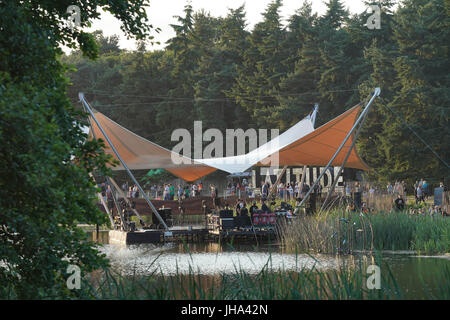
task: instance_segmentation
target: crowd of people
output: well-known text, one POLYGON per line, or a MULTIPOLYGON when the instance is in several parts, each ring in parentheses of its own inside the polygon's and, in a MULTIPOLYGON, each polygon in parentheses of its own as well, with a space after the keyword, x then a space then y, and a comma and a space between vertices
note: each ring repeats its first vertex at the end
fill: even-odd
MULTIPOLYGON (((237 199, 237 200, 234 206, 234 214, 236 216, 249 216, 253 218, 253 215, 259 212, 264 213, 268 213, 272 212, 271 208, 266 204, 266 200, 261 199, 260 202, 260 207, 258 206, 256 201, 252 201, 248 203, 243 199, 237 199)), ((232 210, 233 208, 227 203, 229 202, 225 202, 219 207, 228 210, 232 210)))
MULTIPOLYGON (((286 201, 289 201, 297 199, 303 199, 310 189, 310 187, 307 183, 303 182, 304 183, 298 182, 290 182, 286 183, 280 182, 276 186, 276 195, 277 197, 286 201)), ((269 195, 270 190, 273 186, 268 182, 263 182, 261 189, 261 195, 262 199, 267 199, 269 195)), ((321 184, 317 184, 313 192, 314 192, 320 195, 323 188, 321 184)))
POLYGON ((230 181, 228 182, 226 187, 225 194, 228 196, 232 196, 236 195, 243 196, 248 196, 252 197, 253 195, 253 185, 249 184, 247 179, 243 177, 242 181, 238 180, 239 181, 230 181))
POLYGON ((445 208, 443 210, 441 206, 438 206, 433 204, 431 205, 420 208, 414 209, 416 208, 410 208, 409 210, 409 214, 411 215, 415 215, 424 216, 428 215, 432 217, 437 216, 441 216, 448 217, 449 215, 445 208))
MULTIPOLYGON (((193 198, 202 195, 208 195, 212 197, 215 203, 218 198, 218 188, 210 183, 209 188, 205 188, 202 182, 185 185, 178 184, 177 186, 170 183, 159 185, 155 184, 150 186, 149 194, 153 199, 174 200, 193 198)), ((266 202, 273 187, 271 199, 278 198, 286 201, 299 200, 303 199, 310 190, 310 186, 304 182, 289 182, 287 183, 279 182, 275 187, 269 182, 263 182, 260 189, 261 199, 261 210, 270 210, 266 202)), ((439 206, 431 205, 427 206, 425 201, 432 195, 431 191, 431 187, 426 180, 422 179, 416 181, 413 187, 416 206, 422 204, 422 208, 413 208, 409 209, 409 213, 413 215, 424 215, 428 214, 431 216, 437 215, 448 216, 448 213, 439 206)), ((254 198, 252 185, 245 178, 241 181, 230 181, 227 186, 225 192, 232 195, 240 195, 236 205, 236 211, 238 215, 251 213, 256 209, 260 210, 252 199, 252 204, 247 210, 247 203, 240 197, 247 198, 254 198), (238 189, 244 192, 237 193, 238 189)), ((394 202, 394 209, 403 211, 406 207, 407 193, 407 184, 403 181, 398 181, 393 184, 388 183, 386 187, 387 194, 396 195, 394 202)), ((383 190, 367 184, 362 188, 358 182, 344 183, 344 195, 351 197, 353 192, 361 192, 370 197, 383 190)), ((122 188, 129 198, 137 198, 141 196, 137 185, 130 186, 126 183, 123 183, 122 188)), ((104 183, 100 185, 103 198, 110 205, 112 197, 112 192, 110 186, 104 183)), ((360 209, 364 212, 369 212, 373 211, 363 201, 360 209)), ((319 183, 313 191, 319 195, 322 193, 322 187, 319 183)), ((355 210, 350 203, 346 210, 355 210)), ((439 186, 446 191, 445 185, 441 182, 439 186)))
MULTIPOLYGON (((415 202, 417 204, 424 202, 432 195, 432 189, 430 184, 424 179, 419 179, 421 180, 416 181, 413 186, 415 202)), ((398 182, 398 181, 393 185, 389 182, 386 187, 386 190, 388 194, 398 195, 402 195, 406 200, 407 194, 407 185, 404 181, 398 182)), ((439 187, 444 188, 445 191, 447 191, 446 187, 445 187, 443 182, 440 182, 439 187)))
MULTIPOLYGON (((171 200, 176 200, 192 198, 197 197, 201 195, 209 195, 214 198, 218 192, 216 187, 212 183, 209 187, 210 192, 208 192, 203 185, 201 181, 199 183, 195 183, 184 185, 179 184, 175 186, 175 185, 171 183, 167 183, 159 185, 155 184, 151 185, 147 190, 149 196, 154 199, 171 200)), ((122 186, 122 190, 126 193, 128 198, 139 198, 141 195, 137 186, 137 185, 130 186, 125 182, 122 186)))

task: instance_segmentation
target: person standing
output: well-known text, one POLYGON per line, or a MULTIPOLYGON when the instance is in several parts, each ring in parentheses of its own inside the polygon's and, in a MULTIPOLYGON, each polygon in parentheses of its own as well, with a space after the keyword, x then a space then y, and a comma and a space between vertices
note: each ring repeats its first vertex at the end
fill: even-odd
POLYGON ((174 200, 175 193, 175 189, 173 185, 171 184, 169 184, 169 194, 170 200, 174 200))
POLYGON ((179 201, 182 197, 183 193, 183 189, 181 185, 179 183, 178 187, 178 191, 177 193, 178 199, 179 201))
POLYGON ((262 186, 262 199, 267 199, 268 195, 268 184, 266 181, 262 186))
POLYGON ((169 200, 170 198, 170 194, 169 185, 165 184, 164 187, 164 191, 163 195, 164 195, 163 199, 165 200, 169 200))
POLYGON ((281 181, 278 186, 278 191, 280 199, 284 199, 284 185, 281 181))
POLYGON ((257 202, 253 202, 252 206, 250 208, 250 214, 253 219, 253 216, 256 212, 257 214, 258 208, 258 207, 256 203, 257 202))
POLYGON ((106 187, 105 183, 102 183, 101 186, 101 194, 105 203, 107 202, 106 193, 106 187))
POLYGON ((346 197, 350 197, 351 195, 351 188, 350 184, 346 184, 345 189, 345 191, 346 197))
POLYGON ((397 197, 397 199, 395 201, 396 208, 399 210, 404 210, 405 204, 404 199, 403 199, 401 194, 400 193, 397 197))
POLYGON ((369 195, 372 199, 375 193, 375 190, 373 186, 370 186, 369 191, 369 195))
POLYGON ((140 193, 139 192, 138 186, 136 185, 134 185, 134 192, 135 198, 139 198, 140 193))
POLYGON ((416 190, 416 204, 421 203, 419 202, 424 201, 423 196, 423 194, 422 187, 419 185, 416 190))
POLYGON ((428 191, 428 187, 429 187, 428 183, 424 180, 422 186, 423 196, 424 200, 427 200, 429 194, 428 191))
POLYGON ((201 197, 201 194, 203 190, 203 186, 201 180, 200 183, 198 185, 198 192, 201 197))
POLYGON ((393 190, 393 187, 391 183, 389 182, 387 186, 387 192, 388 194, 392 194, 393 190))
POLYGON ((288 187, 289 200, 294 199, 294 190, 291 184, 289 182, 288 187))
POLYGON ((111 210, 113 209, 114 203, 111 187, 108 185, 106 189, 106 197, 107 201, 108 209, 111 210))
POLYGON ((235 212, 236 210, 236 216, 240 216, 240 213, 243 206, 243 203, 241 199, 238 199, 236 205, 235 212))

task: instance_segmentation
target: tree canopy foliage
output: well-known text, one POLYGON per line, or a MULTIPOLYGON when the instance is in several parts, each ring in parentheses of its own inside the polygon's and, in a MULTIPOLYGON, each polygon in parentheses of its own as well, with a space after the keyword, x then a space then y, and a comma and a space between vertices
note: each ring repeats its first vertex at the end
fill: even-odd
POLYGON ((314 103, 321 104, 317 126, 365 99, 375 87, 382 87, 382 97, 376 100, 357 145, 360 154, 373 169, 369 175, 380 180, 410 180, 420 178, 437 181, 449 177, 450 133, 449 119, 450 97, 449 81, 450 5, 446 0, 403 0, 396 6, 393 0, 382 0, 374 3, 381 5, 381 29, 368 29, 365 25, 370 13, 350 14, 340 0, 326 0, 327 12, 321 16, 314 14, 307 0, 284 24, 280 16, 281 0, 273 0, 262 14, 262 20, 249 30, 244 6, 231 10, 223 17, 214 17, 204 11, 195 12, 189 4, 173 25, 175 35, 163 50, 148 51, 147 45, 152 27, 146 15, 147 0, 77 0, 81 15, 81 26, 73 28, 64 23, 69 15, 66 10, 72 0, 10 1, 0 0, 0 281, 0 297, 35 298, 57 298, 80 295, 81 291, 69 291, 65 284, 67 265, 76 264, 84 273, 108 264, 77 227, 78 223, 99 224, 107 222, 95 205, 96 186, 89 175, 95 171, 108 175, 107 162, 112 160, 102 152, 102 141, 88 141, 81 127, 86 115, 76 108, 79 91, 84 92, 96 108, 134 132, 169 148, 170 134, 176 128, 192 128, 193 120, 204 120, 204 127, 224 128, 276 127, 286 129, 311 111, 314 103), (117 36, 106 37, 100 32, 88 33, 82 30, 101 15, 99 9, 108 11, 121 21, 123 32, 140 40, 137 49, 131 52, 120 48, 117 36), (60 48, 64 44, 75 51, 65 56, 60 48))
MULTIPOLYGON (((65 74, 68 68, 60 62, 62 44, 75 48, 81 48, 80 53, 90 58, 119 53, 116 38, 107 39, 99 52, 94 35, 83 32, 80 28, 71 28, 64 23, 69 14, 65 10, 73 1, 45 0, 41 1, 0 1, 0 215, 0 298, 45 299, 81 296, 84 290, 69 290, 66 284, 68 264, 77 265, 83 274, 108 264, 77 224, 102 224, 108 221, 95 204, 98 190, 90 175, 93 171, 108 174, 106 164, 112 159, 102 152, 102 141, 88 141, 81 126, 87 115, 74 108, 66 93, 69 83, 65 74)), ((124 31, 139 38, 147 37, 151 28, 147 23, 144 1, 109 1, 81 0, 76 2, 81 10, 81 27, 89 25, 90 20, 99 16, 97 9, 104 8, 122 21, 124 31)))
POLYGON ((205 11, 193 12, 191 5, 186 5, 184 13, 172 27, 176 33, 163 50, 145 51, 118 51, 102 54, 96 62, 91 62, 74 52, 63 60, 74 65, 77 71, 69 73, 74 85, 68 91, 74 99, 78 91, 85 91, 99 110, 139 134, 166 147, 170 147, 170 132, 181 127, 192 129, 194 120, 203 120, 207 127, 221 129, 238 127, 245 129, 250 127, 286 129, 309 113, 316 102, 320 104, 318 125, 322 124, 366 98, 375 87, 382 87, 382 98, 376 100, 357 146, 364 159, 373 169, 370 177, 381 180, 417 179, 421 177, 434 180, 448 179, 449 139, 449 109, 450 105, 448 45, 450 3, 443 0, 406 0, 397 4, 391 0, 385 0, 375 3, 381 6, 381 29, 370 29, 364 24, 372 13, 350 14, 341 0, 326 0, 327 10, 321 17, 312 12, 311 4, 307 1, 283 23, 280 16, 281 0, 273 0, 262 14, 262 20, 249 31, 245 17, 245 8, 230 9, 226 17, 213 17, 205 11), (416 132, 444 161, 439 160, 411 131, 408 126, 416 132))

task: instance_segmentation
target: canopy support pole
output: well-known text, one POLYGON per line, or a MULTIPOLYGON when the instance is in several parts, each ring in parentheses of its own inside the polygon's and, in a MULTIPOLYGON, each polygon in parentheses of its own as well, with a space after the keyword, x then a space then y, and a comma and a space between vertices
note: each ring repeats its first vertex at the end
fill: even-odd
POLYGON ((364 116, 354 136, 352 144, 349 148, 349 149, 345 158, 338 172, 335 176, 335 178, 332 185, 329 190, 320 210, 321 213, 324 209, 329 198, 334 191, 336 185, 338 180, 338 178, 342 172, 349 157, 358 137, 367 117, 368 111, 364 116))
POLYGON ((380 88, 375 88, 375 90, 371 98, 358 118, 351 129, 346 136, 336 152, 335 153, 319 176, 316 180, 300 203, 299 203, 297 207, 301 207, 315 187, 319 182, 325 173, 331 165, 331 164, 340 152, 349 138, 362 120, 365 116, 369 110, 372 103, 377 96, 379 96, 380 92, 380 88))
MULTIPOLYGON (((115 230, 115 224, 113 219, 112 214, 109 209, 102 196, 101 193, 97 193, 97 196, 99 200, 103 206, 110 220, 111 225, 115 230)), ((96 182, 94 177, 91 172, 89 174, 92 179, 97 186, 97 182, 96 182)))
POLYGON ((305 164, 303 167, 301 180, 300 182, 300 186, 298 192, 298 198, 299 198, 302 192, 303 186, 305 179, 307 167, 305 164))
POLYGON ((131 202, 130 201, 125 194, 118 185, 113 178, 110 177, 109 180, 113 185, 119 194, 136 215, 140 221, 142 225, 143 222, 144 224, 144 221, 141 216, 136 209, 132 208, 131 202))
MULTIPOLYGON (((302 177, 300 182, 300 186, 298 190, 298 193, 297 198, 300 198, 302 192, 303 186, 305 179, 307 167, 307 165, 304 165, 303 168, 302 173, 302 177)), ((311 121, 314 128, 315 125, 316 118, 319 108, 319 104, 317 103, 315 103, 314 109, 311 116, 311 121)))
POLYGON ((276 189, 278 185, 281 180, 282 176, 284 175, 286 171, 288 166, 286 165, 285 165, 282 170, 280 174, 278 176, 276 181, 274 185, 270 188, 269 193, 267 197, 267 199, 270 199, 271 195, 273 194, 276 189))
POLYGON ((128 229, 128 227, 125 223, 124 215, 123 215, 121 207, 118 202, 118 199, 116 199, 116 195, 115 195, 114 191, 111 186, 112 185, 109 177, 106 177, 106 178, 108 185, 108 186, 111 190, 111 196, 113 200, 113 202, 115 206, 121 221, 122 230, 125 231, 129 230, 128 229))
MULTIPOLYGON (((98 121, 88 103, 85 101, 84 94, 80 92, 79 95, 80 100, 95 122, 109 144, 111 148, 127 172, 130 177, 136 185, 142 194, 148 204, 160 222, 164 227, 167 233, 169 232, 169 228, 156 209, 146 194, 141 186, 128 167, 118 152, 103 128, 98 121)), ((91 128, 93 131, 92 125, 91 128)))

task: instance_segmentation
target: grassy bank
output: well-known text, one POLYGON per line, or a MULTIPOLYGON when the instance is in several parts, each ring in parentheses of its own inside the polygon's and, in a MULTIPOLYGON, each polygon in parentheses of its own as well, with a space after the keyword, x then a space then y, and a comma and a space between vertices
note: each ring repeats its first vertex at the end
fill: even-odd
POLYGON ((450 252, 450 219, 439 216, 424 216, 410 215, 404 212, 381 212, 368 214, 352 213, 346 213, 342 211, 330 211, 332 212, 316 216, 305 216, 299 217, 291 224, 285 226, 281 240, 288 250, 297 250, 302 252, 343 253, 350 253, 357 250, 369 251, 374 250, 412 250, 427 254, 444 253, 450 252))

